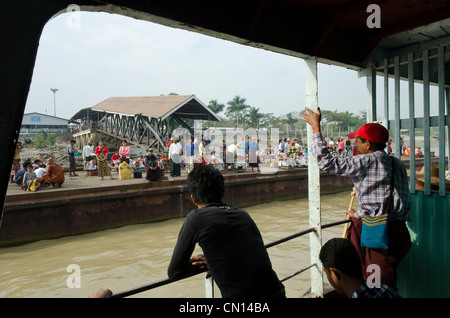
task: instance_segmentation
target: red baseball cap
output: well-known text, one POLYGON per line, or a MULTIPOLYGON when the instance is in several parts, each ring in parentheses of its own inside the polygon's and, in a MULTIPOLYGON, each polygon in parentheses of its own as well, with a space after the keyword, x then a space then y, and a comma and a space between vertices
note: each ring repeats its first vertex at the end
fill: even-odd
POLYGON ((387 143, 389 138, 389 133, 387 129, 383 126, 377 123, 368 123, 363 125, 359 128, 357 132, 354 132, 347 135, 349 139, 360 137, 375 143, 387 143))

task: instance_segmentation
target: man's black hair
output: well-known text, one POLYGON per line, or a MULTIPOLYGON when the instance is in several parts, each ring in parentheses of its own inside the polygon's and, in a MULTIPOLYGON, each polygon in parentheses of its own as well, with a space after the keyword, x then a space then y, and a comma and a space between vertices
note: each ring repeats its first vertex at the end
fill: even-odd
POLYGON ((200 204, 211 203, 218 203, 222 201, 222 197, 224 192, 224 179, 222 175, 218 170, 211 166, 200 166, 196 167, 188 174, 187 181, 188 187, 190 192, 194 198, 196 202, 200 204))
POLYGON ((341 238, 333 238, 324 244, 320 252, 319 257, 324 267, 328 269, 332 268, 336 268, 345 274, 351 277, 362 278, 362 268, 360 259, 356 249, 353 244, 349 239, 341 238))
POLYGON ((23 167, 26 168, 28 167, 26 166, 31 166, 32 164, 28 161, 24 161, 23 163, 23 167))
POLYGON ((384 143, 376 143, 369 140, 362 138, 364 137, 358 136, 357 139, 358 137, 361 141, 363 143, 367 141, 369 141, 369 142, 371 146, 370 148, 372 151, 383 150, 386 148, 386 144, 384 143))

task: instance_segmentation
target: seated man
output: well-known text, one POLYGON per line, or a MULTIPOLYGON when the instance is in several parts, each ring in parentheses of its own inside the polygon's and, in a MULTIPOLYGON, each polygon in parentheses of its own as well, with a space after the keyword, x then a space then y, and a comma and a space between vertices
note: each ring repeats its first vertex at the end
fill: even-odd
POLYGON ((37 168, 34 170, 33 171, 35 172, 37 180, 38 179, 39 179, 43 177, 45 175, 46 171, 46 166, 44 165, 40 166, 42 167, 37 168))
POLYGON ((169 279, 178 279, 195 272, 198 267, 207 267, 220 290, 223 298, 238 297, 285 297, 284 287, 273 270, 269 257, 258 228, 248 213, 241 209, 221 203, 224 192, 224 180, 220 172, 213 167, 207 165, 196 167, 188 174, 187 181, 188 187, 191 194, 191 199, 198 208, 191 211, 186 218, 179 235, 168 270, 169 279), (191 257, 196 243, 202 248, 204 255, 191 257))
POLYGON ((323 265, 324 270, 330 283, 336 290, 340 294, 342 294, 349 298, 400 298, 396 291, 387 285, 379 283, 379 286, 368 286, 368 283, 363 278, 361 262, 358 254, 353 244, 349 239, 341 238, 334 238, 325 243, 321 249, 319 257, 323 265))
POLYGON ((60 188, 63 183, 64 183, 65 179, 64 173, 62 167, 55 163, 53 158, 49 158, 47 161, 47 170, 45 175, 40 179, 38 179, 38 182, 43 186, 50 186, 56 188, 60 188))
POLYGON ((32 165, 30 161, 24 161, 21 168, 17 171, 16 172, 14 181, 17 185, 22 186, 24 176, 27 171, 27 167, 32 165))

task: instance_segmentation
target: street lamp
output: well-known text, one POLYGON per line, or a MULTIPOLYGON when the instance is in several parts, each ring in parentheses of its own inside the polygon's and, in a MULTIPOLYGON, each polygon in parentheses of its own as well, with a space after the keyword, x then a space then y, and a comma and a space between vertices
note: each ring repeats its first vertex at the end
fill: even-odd
POLYGON ((56 92, 59 90, 55 88, 50 88, 50 89, 54 94, 54 115, 56 118, 56 92))

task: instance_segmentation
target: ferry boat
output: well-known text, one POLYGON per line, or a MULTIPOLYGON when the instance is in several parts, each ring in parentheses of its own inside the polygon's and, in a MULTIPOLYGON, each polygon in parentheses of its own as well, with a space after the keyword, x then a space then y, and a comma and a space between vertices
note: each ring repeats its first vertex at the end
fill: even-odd
MULTIPOLYGON (((449 297, 450 276, 445 266, 450 264, 449 216, 450 206, 449 194, 446 190, 446 172, 448 168, 445 154, 450 145, 445 137, 449 132, 449 102, 450 98, 448 64, 450 37, 450 1, 404 0, 388 0, 378 4, 351 0, 328 1, 287 0, 258 1, 196 2, 156 0, 148 2, 112 0, 106 1, 77 1, 77 10, 118 14, 162 24, 296 57, 306 60, 306 105, 314 111, 320 105, 318 86, 318 62, 348 68, 367 78, 367 122, 379 121, 378 111, 384 110, 383 124, 394 133, 392 137, 396 156, 401 156, 400 129, 408 129, 413 150, 416 128, 423 129, 425 140, 423 151, 424 157, 423 190, 416 188, 416 171, 412 168, 410 176, 411 220, 408 224, 413 246, 399 268, 399 291, 405 297, 449 297), (439 169, 437 191, 431 181, 430 127, 437 127, 439 134, 439 169), (418 84, 424 98, 419 102, 414 98, 418 84), (401 81, 407 81, 407 94, 401 94, 401 81), (419 117, 415 114, 420 103, 423 114, 419 117), (437 109, 438 116, 431 116, 431 109, 437 109), (404 118, 399 114, 405 109, 409 115, 404 118), (392 90, 394 95, 394 104, 390 103, 392 90), (394 108, 394 118, 390 117, 390 109, 394 108), (406 105, 400 100, 406 95, 406 105)), ((71 2, 66 0, 52 1, 29 1, 3 2, 0 6, 2 39, 7 50, 0 51, 0 92, 4 119, 0 128, 6 146, 4 156, 0 157, 2 180, 1 188, 3 203, 6 193, 8 177, 32 76, 40 36, 45 23, 55 15, 68 12, 71 2)), ((320 172, 311 162, 308 166, 311 228, 316 230, 311 236, 311 264, 318 264, 318 253, 321 247, 320 194, 320 172)), ((323 274, 320 266, 311 266, 311 295, 323 297, 323 274)), ((415 156, 410 156, 410 166, 415 167, 415 156)), ((307 138, 311 143, 311 130, 307 138)))

